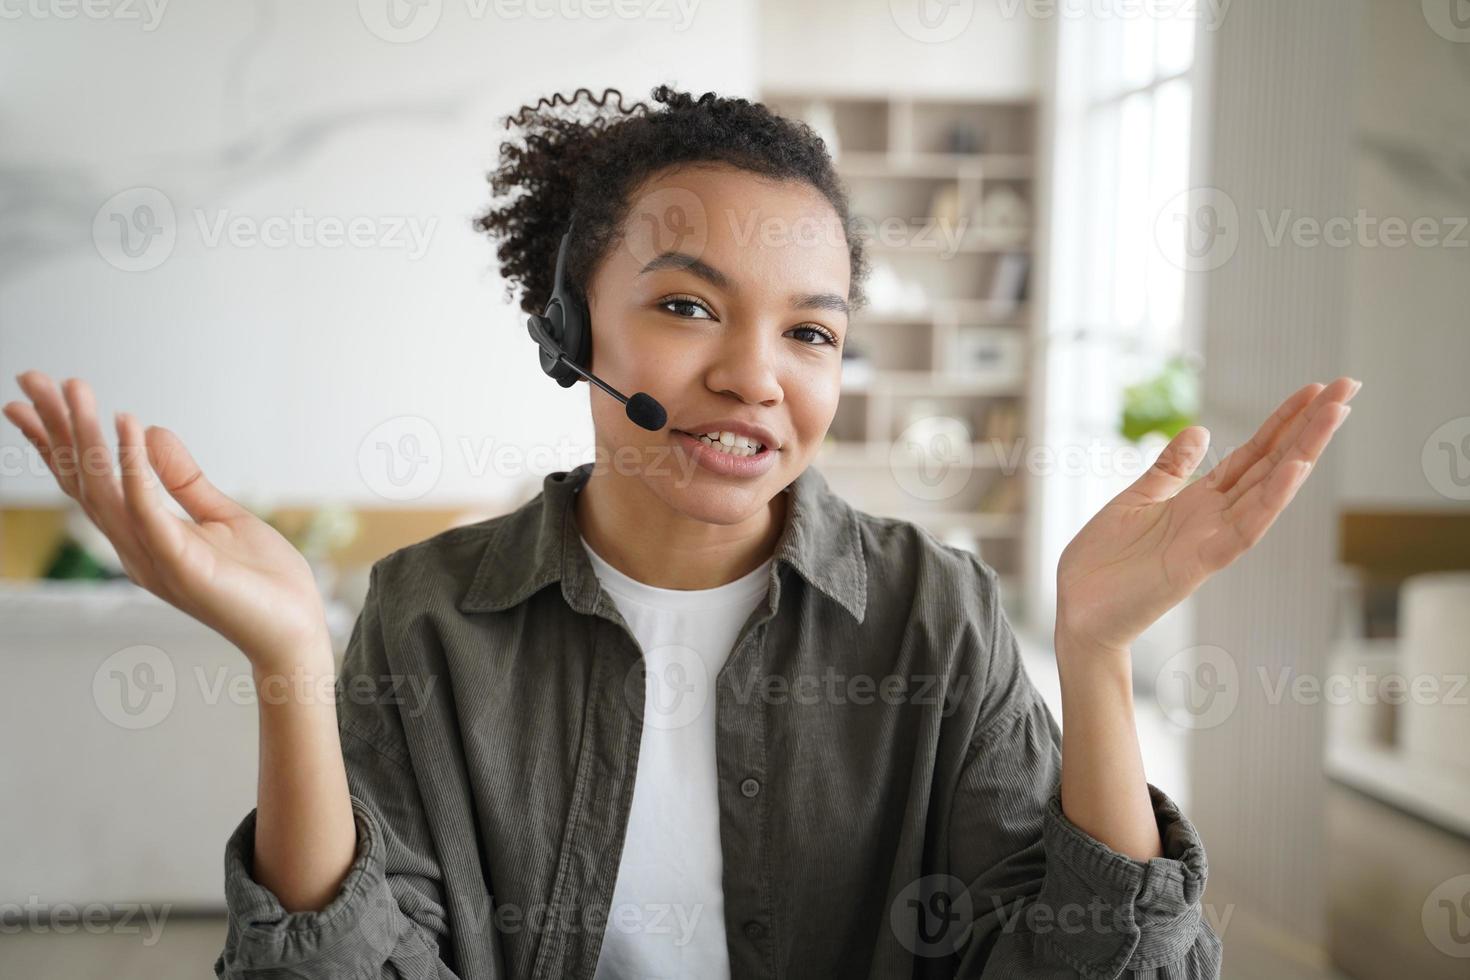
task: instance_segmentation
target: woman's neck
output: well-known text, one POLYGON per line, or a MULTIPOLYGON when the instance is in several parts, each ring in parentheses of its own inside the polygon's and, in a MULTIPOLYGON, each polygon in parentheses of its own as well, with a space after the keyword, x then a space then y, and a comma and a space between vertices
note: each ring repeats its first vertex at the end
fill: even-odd
POLYGON ((593 473, 576 495, 574 507, 577 526, 591 549, 619 571, 644 584, 664 589, 693 590, 716 588, 748 574, 772 555, 785 524, 789 493, 778 492, 767 507, 738 525, 720 525, 699 521, 672 509, 635 477, 608 473, 593 473))

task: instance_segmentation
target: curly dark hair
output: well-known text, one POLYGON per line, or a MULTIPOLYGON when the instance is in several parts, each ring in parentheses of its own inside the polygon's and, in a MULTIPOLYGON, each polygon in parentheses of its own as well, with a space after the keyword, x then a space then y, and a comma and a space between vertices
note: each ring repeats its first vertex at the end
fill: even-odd
POLYGON ((853 228, 846 193, 822 139, 805 123, 780 116, 762 103, 705 93, 697 98, 663 84, 652 89, 651 98, 666 107, 658 112, 641 101, 625 108, 620 90, 606 87, 600 97, 580 87, 568 99, 557 93, 505 118, 505 128, 520 127, 522 138, 501 143, 499 165, 487 177, 495 196, 504 200, 473 219, 473 227, 498 241, 497 254, 509 302, 519 290, 522 311, 541 314, 553 290, 555 259, 561 238, 575 210, 576 231, 568 251, 568 275, 573 289, 584 299, 589 273, 615 243, 630 206, 630 193, 650 175, 679 164, 725 163, 768 178, 806 181, 829 201, 845 227, 850 259, 850 307, 854 312, 867 302, 861 287, 869 269, 863 243, 853 228))

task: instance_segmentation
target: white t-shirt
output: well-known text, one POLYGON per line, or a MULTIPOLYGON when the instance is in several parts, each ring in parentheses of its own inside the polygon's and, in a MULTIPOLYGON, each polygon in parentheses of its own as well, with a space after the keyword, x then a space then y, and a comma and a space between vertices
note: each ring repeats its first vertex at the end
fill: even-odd
POLYGON ((739 579, 709 590, 670 590, 649 586, 619 572, 581 540, 602 586, 608 592, 642 649, 646 666, 644 718, 630 817, 594 980, 719 980, 730 976, 724 921, 716 763, 714 682, 748 616, 766 597, 770 560, 739 579))

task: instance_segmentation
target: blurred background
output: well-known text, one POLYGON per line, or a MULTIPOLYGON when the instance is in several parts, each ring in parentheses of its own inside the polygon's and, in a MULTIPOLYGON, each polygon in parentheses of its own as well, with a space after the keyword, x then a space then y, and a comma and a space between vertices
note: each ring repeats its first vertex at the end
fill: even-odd
MULTIPOLYGON (((323 3, 28 0, 1 4, 0 402, 23 398, 14 374, 31 368, 92 383, 107 432, 115 409, 178 432, 216 484, 289 535, 315 566, 341 654, 375 558, 441 530, 505 513, 539 491, 543 475, 593 458, 586 387, 561 392, 542 377, 487 240, 473 231, 509 113, 550 93, 618 86, 632 102, 659 83, 762 100, 816 128, 833 152, 873 246, 872 306, 852 323, 840 409, 816 467, 857 507, 913 520, 996 567, 1034 679, 1060 714, 1050 640, 1056 558, 1071 535, 1188 423, 1209 426, 1213 465, 1304 382, 1348 373, 1366 383, 1317 472, 1261 544, 1149 631, 1135 648, 1136 698, 1148 777, 1178 800, 1205 837, 1211 870, 1205 902, 1230 978, 1470 978, 1470 145, 1470 3, 1465 0, 633 0, 366 0, 323 3)), ((0 426, 0 709, 9 746, 0 759, 0 977, 207 977, 222 946, 223 842, 255 800, 255 709, 247 662, 217 635, 119 577, 115 556, 10 423, 0 426)))

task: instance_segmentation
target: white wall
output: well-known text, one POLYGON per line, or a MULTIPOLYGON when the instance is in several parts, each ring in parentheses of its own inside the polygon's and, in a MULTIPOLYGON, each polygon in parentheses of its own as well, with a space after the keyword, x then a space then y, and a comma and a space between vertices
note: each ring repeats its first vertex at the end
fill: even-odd
POLYGON ((894 91, 907 96, 954 96, 1001 99, 1033 97, 1038 91, 1037 50, 1040 27, 1021 0, 970 0, 938 4, 923 0, 807 0, 798 2, 762 0, 761 82, 770 89, 876 94, 894 91))
POLYGON ((1350 249, 1352 271, 1347 356, 1348 372, 1365 381, 1351 420, 1341 433, 1344 507, 1464 509, 1470 493, 1462 481, 1470 460, 1459 448, 1454 457, 1461 483, 1457 487, 1439 443, 1446 434, 1454 447, 1470 430, 1470 229, 1463 225, 1470 212, 1470 116, 1470 31, 1456 41, 1437 33, 1421 11, 1392 0, 1371 0, 1357 89, 1356 204, 1374 221, 1431 219, 1431 246, 1419 247, 1367 230, 1361 244, 1350 249), (1448 422, 1452 428, 1435 439, 1427 466, 1421 458, 1427 439, 1448 422))
MULTIPOLYGON (((554 91, 621 86, 633 101, 659 82, 747 97, 756 93, 756 0, 697 5, 686 22, 679 4, 640 5, 658 14, 641 19, 530 16, 566 6, 531 0, 516 5, 454 0, 402 8, 439 18, 419 41, 368 28, 375 3, 343 4, 223 3, 165 6, 157 24, 117 19, 8 18, 0 35, 0 81, 9 92, 0 157, 0 402, 23 397, 13 375, 31 367, 92 382, 109 437, 116 408, 176 430, 225 492, 255 500, 383 502, 383 473, 358 464, 359 446, 380 421, 415 416, 441 440, 442 475, 406 491, 414 503, 487 502, 520 488, 511 467, 474 472, 479 451, 501 445, 571 447, 570 465, 592 454, 587 386, 563 390, 540 374, 522 316, 505 298, 491 242, 468 227, 490 196, 484 174, 494 165, 505 114, 554 91), (289 218, 298 211, 313 219, 370 217, 379 243, 396 215, 431 231, 421 256, 403 247, 324 247, 321 234, 305 247, 205 245, 195 217, 289 218), (176 215, 177 240, 166 260, 148 271, 123 271, 104 260, 92 234, 94 217, 113 194, 142 185, 159 189, 176 215)), ((9 421, 0 426, 0 499, 9 504, 60 500, 60 493, 9 421)), ((379 440, 398 446, 402 428, 379 440)))
MULTIPOLYGON (((1218 30, 1198 35, 1204 46, 1196 75, 1209 108, 1195 117, 1202 162, 1196 186, 1215 188, 1240 211, 1238 241, 1230 252, 1228 235, 1212 239, 1219 267, 1195 271, 1191 285, 1200 299, 1205 358, 1202 417, 1216 448, 1239 446, 1286 396, 1311 379, 1329 380, 1344 372, 1349 290, 1349 257, 1339 248, 1273 246, 1254 223, 1257 209, 1331 216, 1349 211, 1352 199, 1353 90, 1363 15, 1359 0, 1234 3, 1218 30)), ((1315 946, 1325 934, 1324 848, 1323 703, 1268 697, 1261 676, 1325 676, 1335 609, 1332 570, 1340 478, 1335 445, 1263 539, 1194 595, 1195 644, 1167 666, 1172 693, 1202 705, 1190 727, 1191 817, 1204 839, 1211 871, 1205 900, 1218 915, 1237 902, 1280 930, 1315 946)), ((1356 406, 1348 429, 1366 411, 1356 406)))

